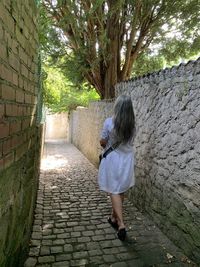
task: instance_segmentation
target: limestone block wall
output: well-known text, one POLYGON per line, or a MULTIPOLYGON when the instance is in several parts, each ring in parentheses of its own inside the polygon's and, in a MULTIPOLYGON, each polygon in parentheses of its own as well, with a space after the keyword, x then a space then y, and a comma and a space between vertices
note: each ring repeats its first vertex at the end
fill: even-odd
POLYGON ((37 189, 38 179, 38 169, 40 153, 40 128, 37 124, 36 120, 38 87, 38 71, 37 67, 38 61, 37 49, 38 45, 37 26, 37 11, 34 0, 22 1, 24 0, 12 1, 0 1, 0 267, 22 266, 23 259, 28 245, 33 215, 33 211, 37 189))
POLYGON ((124 93, 128 94, 132 97, 133 105, 135 110, 137 126, 137 135, 135 140, 136 160, 137 164, 136 169, 137 185, 130 193, 130 197, 136 205, 149 212, 160 227, 167 235, 193 259, 200 263, 200 157, 200 59, 195 62, 189 62, 188 64, 175 67, 120 84, 116 86, 116 91, 117 95, 124 93))
MULTIPOLYGON (((159 226, 168 236, 174 242, 190 257, 200 264, 200 152, 200 58, 199 60, 151 74, 116 85, 116 95, 127 94, 131 96, 133 103, 136 119, 137 134, 135 139, 136 167, 136 186, 128 193, 131 199, 139 208, 147 211, 159 226)), ((100 129, 105 116, 106 105, 97 102, 86 111, 76 111, 73 115, 73 134, 75 134, 74 142, 92 162, 97 162, 98 153, 97 149, 100 129), (92 141, 88 145, 88 138, 92 141), (82 143, 78 142, 80 137, 82 143)))
POLYGON ((69 140, 78 148, 82 151, 85 156, 95 165, 98 166, 98 156, 101 152, 101 148, 99 144, 100 134, 104 121, 106 117, 111 116, 112 112, 113 103, 105 101, 100 102, 91 102, 88 108, 80 107, 77 108, 76 111, 73 111, 70 116, 70 124, 69 128, 70 136, 69 140))
POLYGON ((69 136, 69 128, 68 113, 58 113, 54 114, 47 114, 46 116, 45 139, 66 139, 68 142, 69 136))

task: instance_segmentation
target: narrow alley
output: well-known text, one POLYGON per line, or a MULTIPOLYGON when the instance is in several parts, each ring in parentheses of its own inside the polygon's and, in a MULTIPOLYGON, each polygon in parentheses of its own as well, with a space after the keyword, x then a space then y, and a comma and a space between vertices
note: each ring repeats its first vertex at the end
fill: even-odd
POLYGON ((141 213, 126 199, 125 202, 125 220, 128 232, 126 241, 122 242, 117 238, 115 230, 107 223, 107 218, 110 214, 111 205, 106 194, 99 192, 97 184, 97 170, 83 155, 80 151, 71 144, 59 141, 52 141, 45 144, 44 154, 41 166, 41 170, 33 230, 30 245, 29 257, 25 263, 25 267, 41 267, 96 266, 107 267, 105 266, 122 267, 128 266, 133 267, 144 267, 157 266, 161 267, 168 266, 178 267, 185 266, 197 266, 184 256, 182 252, 166 237, 162 233, 147 216, 141 213))

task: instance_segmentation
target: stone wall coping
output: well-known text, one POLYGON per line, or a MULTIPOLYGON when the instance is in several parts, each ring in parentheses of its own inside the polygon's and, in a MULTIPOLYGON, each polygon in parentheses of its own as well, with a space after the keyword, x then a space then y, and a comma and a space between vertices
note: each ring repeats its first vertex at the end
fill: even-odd
POLYGON ((192 69, 192 64, 193 66, 195 65, 199 63, 200 63, 200 57, 195 60, 189 60, 188 62, 184 63, 180 63, 179 65, 168 68, 162 69, 154 72, 150 72, 146 74, 139 76, 128 79, 117 84, 116 83, 116 87, 120 86, 124 83, 127 83, 141 80, 145 81, 145 80, 143 79, 147 78, 147 80, 146 81, 149 82, 149 79, 153 78, 157 78, 158 76, 166 74, 169 75, 170 73, 174 75, 176 73, 184 68, 189 66, 190 64, 190 69, 192 69))

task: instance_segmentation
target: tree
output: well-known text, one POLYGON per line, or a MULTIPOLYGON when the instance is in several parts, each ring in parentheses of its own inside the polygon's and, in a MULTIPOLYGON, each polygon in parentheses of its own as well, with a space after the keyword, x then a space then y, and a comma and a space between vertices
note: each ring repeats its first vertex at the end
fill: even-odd
POLYGON ((87 106, 90 101, 99 99, 99 97, 95 90, 90 88, 89 89, 84 84, 81 89, 81 90, 73 87, 73 86, 65 76, 60 72, 59 68, 55 67, 50 67, 47 65, 43 65, 43 72, 48 73, 43 81, 43 92, 44 102, 45 106, 49 108, 53 113, 60 112, 70 111, 74 109, 78 106, 87 106))
POLYGON ((119 82, 128 79, 132 73, 134 64, 138 58, 144 58, 152 54, 156 47, 167 57, 173 57, 177 58, 183 55, 193 54, 199 51, 199 36, 198 32, 199 24, 199 0, 193 0, 106 0, 44 0, 43 3, 48 15, 52 20, 55 31, 61 33, 60 41, 65 48, 66 53, 72 51, 69 58, 66 59, 66 64, 76 67, 77 74, 94 86, 96 90, 102 99, 114 98, 114 85, 119 82), (142 55, 146 53, 145 57, 142 55))

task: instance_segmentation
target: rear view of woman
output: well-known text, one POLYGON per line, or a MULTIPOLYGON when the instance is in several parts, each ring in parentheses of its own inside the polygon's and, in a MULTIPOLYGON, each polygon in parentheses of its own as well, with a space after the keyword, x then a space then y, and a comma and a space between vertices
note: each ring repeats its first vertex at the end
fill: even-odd
POLYGON ((135 121, 133 108, 131 98, 125 95, 120 95, 117 99, 114 106, 114 113, 112 117, 106 119, 103 126, 100 143, 105 152, 110 146, 116 147, 112 152, 102 159, 99 167, 98 180, 100 190, 104 191, 110 194, 112 205, 112 211, 111 215, 108 219, 108 221, 112 226, 118 230, 117 234, 119 239, 123 241, 126 236, 126 232, 125 225, 123 219, 123 207, 124 193, 131 187, 135 184, 134 173, 134 163, 133 142, 133 138, 135 131, 135 121))

